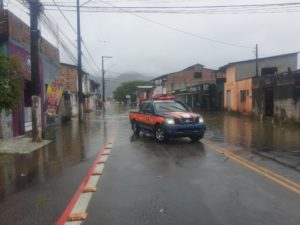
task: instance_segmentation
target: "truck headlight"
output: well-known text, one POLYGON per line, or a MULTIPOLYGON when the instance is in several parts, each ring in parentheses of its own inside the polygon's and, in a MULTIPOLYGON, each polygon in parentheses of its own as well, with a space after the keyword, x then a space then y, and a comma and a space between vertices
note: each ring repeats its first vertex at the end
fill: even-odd
POLYGON ((165 119, 165 122, 170 125, 176 124, 175 123, 174 119, 170 118, 166 118, 168 119, 165 119))
POLYGON ((200 116, 199 119, 199 123, 204 123, 204 120, 202 116, 200 116))

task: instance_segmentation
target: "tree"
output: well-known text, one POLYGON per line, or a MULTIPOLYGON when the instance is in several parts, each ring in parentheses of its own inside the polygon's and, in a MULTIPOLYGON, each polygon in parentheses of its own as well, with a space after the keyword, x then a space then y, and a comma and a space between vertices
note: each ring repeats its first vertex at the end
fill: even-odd
MULTIPOLYGON (((0 115, 3 109, 8 109, 13 110, 14 108, 15 110, 18 105, 23 91, 24 79, 22 75, 23 73, 23 68, 21 63, 19 59, 15 57, 8 57, 0 55, 0 115)), ((1 119, 0 122, 0 139, 2 136, 2 132, 1 119)))
POLYGON ((122 102, 126 102, 126 95, 130 95, 130 98, 132 102, 135 102, 136 100, 136 96, 137 86, 144 85, 148 85, 152 84, 148 81, 133 80, 135 81, 131 81, 123 83, 113 92, 113 96, 116 101, 122 102))
POLYGON ((22 74, 23 73, 22 69, 22 65, 19 59, 15 57, 12 57, 0 56, 0 112, 4 109, 15 109, 19 103, 20 97, 23 91, 23 87, 24 81, 22 74))

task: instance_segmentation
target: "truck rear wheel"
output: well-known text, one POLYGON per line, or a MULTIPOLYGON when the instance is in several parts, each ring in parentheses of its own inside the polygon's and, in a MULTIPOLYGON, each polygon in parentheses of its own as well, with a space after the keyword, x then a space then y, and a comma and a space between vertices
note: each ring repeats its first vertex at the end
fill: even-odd
POLYGON ((139 135, 140 131, 140 127, 138 125, 135 121, 132 121, 132 128, 133 132, 135 135, 139 135))

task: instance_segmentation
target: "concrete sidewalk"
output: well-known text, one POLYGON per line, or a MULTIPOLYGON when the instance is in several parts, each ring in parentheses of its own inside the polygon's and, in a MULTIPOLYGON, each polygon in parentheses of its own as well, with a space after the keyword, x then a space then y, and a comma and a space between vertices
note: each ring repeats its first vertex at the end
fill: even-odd
POLYGON ((0 154, 27 154, 32 152, 50 143, 52 141, 47 140, 43 140, 42 142, 37 143, 32 142, 32 138, 23 136, 18 137, 12 139, 1 142, 0 143, 0 154))

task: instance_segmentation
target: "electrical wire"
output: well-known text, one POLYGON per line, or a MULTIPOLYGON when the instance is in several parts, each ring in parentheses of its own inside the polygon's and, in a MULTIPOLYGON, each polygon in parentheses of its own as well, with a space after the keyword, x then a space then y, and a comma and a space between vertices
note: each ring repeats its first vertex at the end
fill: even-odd
MULTIPOLYGON (((89 0, 83 4, 81 8, 83 12, 120 12, 120 9, 125 9, 126 11, 130 11, 134 13, 183 13, 187 14, 191 13, 196 14, 229 13, 233 12, 234 13, 272 13, 279 12, 277 13, 286 12, 299 12, 300 2, 273 3, 253 4, 238 4, 222 5, 218 5, 184 6, 147 6, 123 6, 105 7, 97 5, 90 6, 84 6, 93 0, 89 0)), ((63 1, 60 6, 66 10, 71 11, 71 9, 74 9, 75 5, 66 4, 65 5, 63 1)), ((51 9, 51 4, 45 3, 44 5, 48 7, 47 9, 51 9)), ((105 4, 110 5, 109 1, 99 1, 105 4)))
MULTIPOLYGON (((300 2, 284 3, 261 4, 246 4, 226 5, 213 5, 207 6, 209 5, 195 6, 114 6, 110 3, 105 1, 99 0, 101 2, 108 5, 111 5, 111 7, 107 7, 105 8, 110 8, 131 9, 207 9, 228 8, 251 8, 255 7, 260 8, 272 7, 277 6, 275 7, 295 6, 299 6, 300 2)), ((61 4, 60 7, 76 7, 76 5, 69 5, 61 4)), ((94 6, 82 6, 93 0, 89 0, 81 5, 81 6, 86 8, 89 7, 96 7, 94 6)), ((52 6, 54 5, 50 4, 45 3, 44 6, 52 6)), ((99 7, 102 8, 104 7, 99 7)))
MULTIPOLYGON (((137 14, 130 12, 126 12, 128 13, 143 20, 160 26, 168 29, 171 30, 181 33, 198 38, 199 39, 206 40, 212 42, 213 42, 224 45, 235 47, 250 49, 253 49, 253 47, 245 46, 227 42, 221 41, 207 37, 202 36, 189 32, 176 28, 172 26, 167 25, 162 23, 137 14)), ((117 8, 119 8, 110 3, 107 3, 101 0, 98 0, 105 4, 117 8)), ((119 10, 125 11, 127 11, 123 9, 121 9, 119 10)))
MULTIPOLYGON (((73 52, 68 48, 68 44, 65 42, 61 36, 64 35, 60 30, 55 29, 55 25, 56 26, 44 12, 41 17, 41 21, 45 26, 50 33, 56 38, 61 47, 67 55, 72 62, 76 64, 77 60, 73 52)), ((76 44, 75 46, 73 42, 68 39, 69 43, 76 49, 76 44)))
MULTIPOLYGON (((52 0, 55 5, 65 20, 72 29, 76 35, 77 33, 77 31, 70 22, 63 12, 58 5, 59 4, 56 4, 55 0, 52 0)), ((87 47, 84 41, 83 40, 81 36, 81 41, 86 51, 93 63, 95 67, 96 71, 100 71, 100 69, 96 63, 93 56, 92 56, 87 47)))

